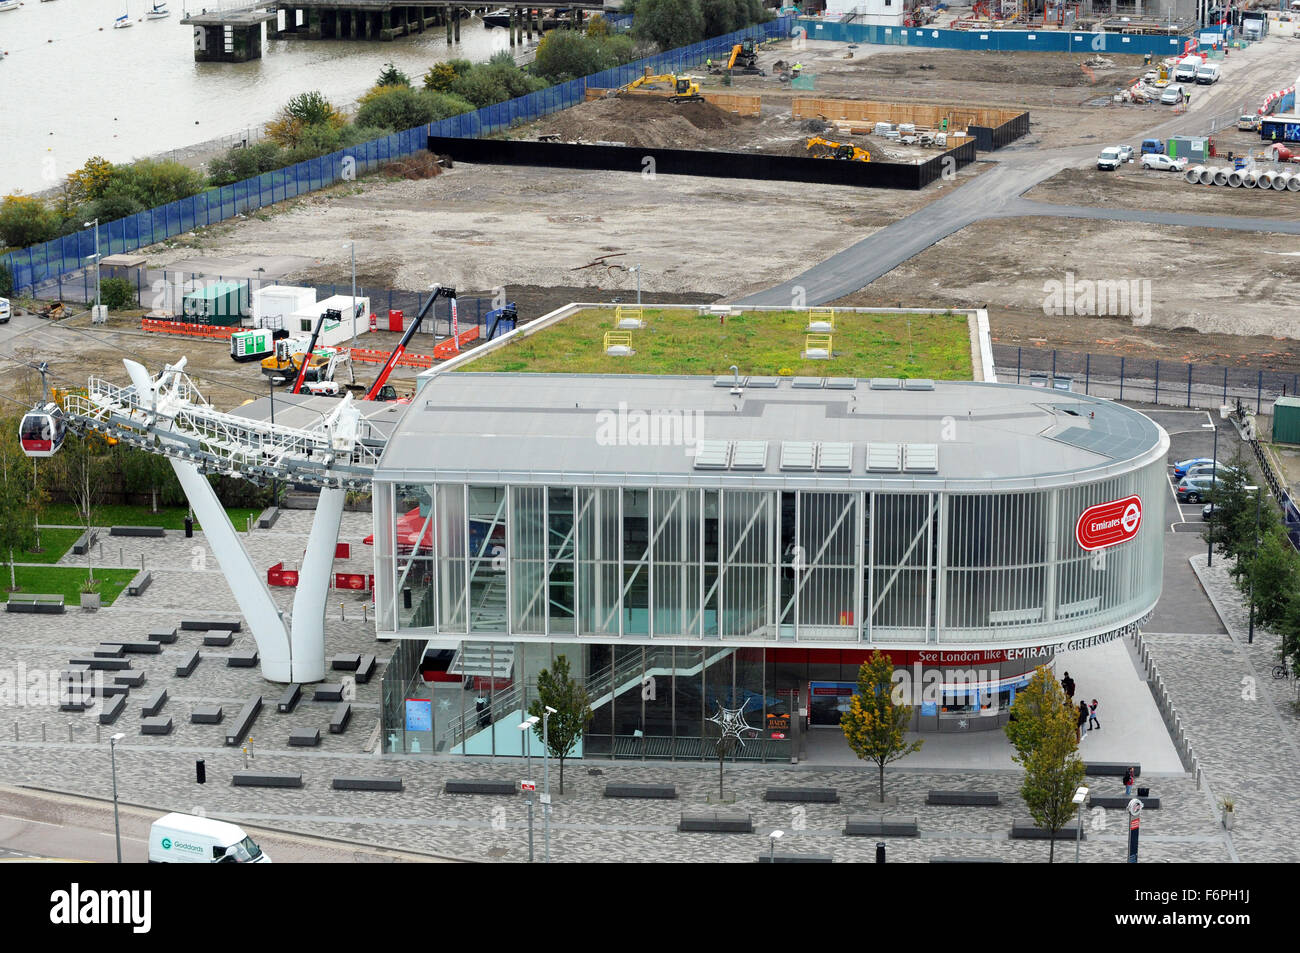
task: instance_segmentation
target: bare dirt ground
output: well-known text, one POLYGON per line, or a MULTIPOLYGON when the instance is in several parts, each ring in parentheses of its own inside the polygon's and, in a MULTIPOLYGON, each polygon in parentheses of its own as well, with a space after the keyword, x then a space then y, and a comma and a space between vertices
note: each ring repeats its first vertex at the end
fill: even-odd
POLYGON ((946 239, 859 292, 835 303, 846 306, 890 306, 922 300, 932 307, 988 307, 993 338, 1000 343, 1224 365, 1241 365, 1294 372, 1300 365, 1300 325, 1289 308, 1280 306, 1300 292, 1300 237, 1276 234, 1258 235, 1100 221, 1020 218, 979 222, 946 239), (1142 302, 1149 299, 1150 325, 1136 327, 1130 317, 1047 316, 1043 309, 1050 281, 1065 282, 1069 271, 1077 280, 1138 281, 1142 302))

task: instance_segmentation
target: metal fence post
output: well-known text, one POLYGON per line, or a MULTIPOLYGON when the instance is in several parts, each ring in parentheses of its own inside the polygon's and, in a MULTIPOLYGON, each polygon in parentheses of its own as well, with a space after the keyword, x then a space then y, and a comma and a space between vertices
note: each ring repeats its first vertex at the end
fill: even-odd
POLYGON ((1090 361, 1091 355, 1090 352, 1085 355, 1085 395, 1090 394, 1090 361))
POLYGON ((1019 384, 1021 380, 1021 370, 1022 348, 1017 346, 1017 357, 1016 380, 1017 384, 1019 384))
POLYGON ((1051 375, 1052 379, 1048 386, 1054 389, 1055 385, 1057 359, 1057 350, 1053 348, 1052 356, 1051 375))
POLYGON ((1155 366, 1154 397, 1153 403, 1158 405, 1159 401, 1159 360, 1157 360, 1155 366))
POLYGON ((1262 403, 1262 370, 1258 371, 1257 384, 1257 407, 1256 412, 1260 414, 1262 403))
POLYGON ((1188 363, 1187 398, 1186 407, 1191 408, 1191 397, 1193 373, 1194 364, 1188 363))
POLYGON ((1222 406, 1227 404, 1228 374, 1228 368, 1224 366, 1222 400, 1222 406))
POLYGON ((1120 362, 1119 391, 1118 401, 1123 401, 1125 372, 1125 357, 1121 355, 1120 362))

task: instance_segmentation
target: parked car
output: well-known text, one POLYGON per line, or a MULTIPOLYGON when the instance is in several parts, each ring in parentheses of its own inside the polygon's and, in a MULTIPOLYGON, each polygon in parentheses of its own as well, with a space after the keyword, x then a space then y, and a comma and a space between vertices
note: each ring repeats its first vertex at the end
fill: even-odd
POLYGON ((8 323, 11 317, 12 312, 10 303, 8 299, 0 297, 0 323, 8 323))
POLYGON ((1221 481, 1225 478, 1227 474, 1235 471, 1233 467, 1220 463, 1209 463, 1197 464, 1189 468, 1183 477, 1200 476, 1213 476, 1217 470, 1218 479, 1221 481))
POLYGON ((1258 131, 1261 124, 1261 118, 1255 114, 1242 114, 1237 121, 1237 129, 1245 131, 1258 131))
POLYGON ((1115 147, 1108 147, 1101 152, 1097 160, 1097 165, 1098 169, 1112 171, 1118 169, 1123 164, 1124 160, 1119 149, 1115 147))
POLYGON ((1183 461, 1175 462, 1173 469, 1173 475, 1176 480, 1180 480, 1187 475, 1188 470, 1194 466, 1205 464, 1213 464, 1217 462, 1214 458, 1191 458, 1183 461))
POLYGON ((1195 75, 1195 82, 1198 84, 1207 85, 1216 83, 1220 77, 1220 70, 1219 66, 1212 64, 1207 64, 1198 68, 1195 75))
POLYGON ((1179 64, 1175 69, 1173 79, 1178 82, 1194 81, 1196 77, 1198 66, 1191 64, 1179 64))
POLYGON ((1142 156, 1142 168, 1147 169, 1153 169, 1159 171, 1181 171, 1186 167, 1188 160, 1182 157, 1176 158, 1166 155, 1152 154, 1142 156))
POLYGON ((1122 159, 1125 162, 1132 162, 1134 155, 1134 150, 1132 146, 1128 145, 1121 145, 1116 147, 1119 151, 1122 159))
POLYGON ((1170 85, 1164 89, 1160 100, 1161 104, 1172 105, 1176 105, 1184 102, 1184 93, 1182 87, 1178 85, 1170 85))
POLYGON ((1149 138, 1144 140, 1141 145, 1141 152, 1143 155, 1152 154, 1165 154, 1165 142, 1160 139, 1149 138))
POLYGON ((1206 475, 1200 475, 1184 478, 1178 483, 1175 489, 1176 496, 1178 503, 1199 503, 1206 500, 1215 481, 1213 477, 1206 475))

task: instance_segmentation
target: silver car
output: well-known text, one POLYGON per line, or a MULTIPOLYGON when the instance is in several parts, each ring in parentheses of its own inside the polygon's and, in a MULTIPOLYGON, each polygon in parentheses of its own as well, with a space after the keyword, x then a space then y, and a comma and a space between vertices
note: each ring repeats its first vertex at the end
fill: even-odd
POLYGON ((1181 86, 1174 84, 1165 88, 1160 99, 1161 104, 1172 105, 1181 104, 1184 100, 1184 93, 1181 86))

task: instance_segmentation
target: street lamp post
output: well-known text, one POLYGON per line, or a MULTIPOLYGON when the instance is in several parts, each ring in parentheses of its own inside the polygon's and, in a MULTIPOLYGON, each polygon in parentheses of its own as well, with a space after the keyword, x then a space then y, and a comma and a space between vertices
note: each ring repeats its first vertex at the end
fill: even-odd
MULTIPOLYGON (((536 716, 531 716, 516 727, 524 733, 527 763, 527 776, 530 784, 532 780, 531 743, 531 734, 533 728, 540 719, 536 716)), ((530 863, 534 861, 534 790, 530 787, 527 793, 529 859, 530 863)))
POLYGON ((117 863, 122 864, 119 812, 115 762, 115 744, 126 736, 123 732, 113 734, 110 738, 110 754, 112 777, 116 853, 117 863))
POLYGON ((95 218, 93 221, 83 223, 84 227, 93 227, 95 231, 95 250, 94 254, 95 266, 95 284, 96 288, 95 297, 95 315, 98 316, 98 309, 101 303, 100 280, 100 261, 99 238, 99 219, 95 218))
POLYGON ((1259 536, 1259 523, 1261 514, 1260 510, 1262 503, 1262 487, 1256 489, 1257 505, 1254 532, 1255 549, 1252 555, 1251 579, 1249 590, 1249 599, 1250 605, 1248 631, 1248 644, 1253 644, 1255 620, 1254 581, 1253 562, 1257 556, 1260 543, 1259 536))
POLYGON ((543 807, 544 827, 545 863, 550 863, 550 827, 551 801, 549 783, 549 740, 548 729, 549 715, 557 713, 557 710, 549 706, 544 706, 544 713, 542 717, 544 754, 544 792, 542 800, 543 807))
MULTIPOLYGON (((273 379, 268 376, 268 383, 270 398, 270 421, 273 431, 274 425, 274 397, 275 387, 273 379)), ((272 506, 278 505, 278 480, 273 477, 272 482, 272 506)))
MULTIPOLYGON (((1216 423, 1214 426, 1214 448, 1212 452, 1213 467, 1212 472, 1212 481, 1210 498, 1211 514, 1213 514, 1215 491, 1217 487, 1217 448, 1218 428, 1216 423)), ((1207 566, 1212 567, 1213 551, 1213 542, 1212 537, 1207 540, 1207 566)))
POLYGON ((784 832, 778 829, 772 831, 769 835, 769 864, 775 864, 774 853, 777 840, 784 836, 784 832))
POLYGON ((638 264, 629 269, 636 273, 637 279, 637 307, 640 308, 642 304, 641 295, 641 274, 642 266, 638 264))
POLYGON ((344 242, 344 247, 349 247, 351 252, 352 296, 351 304, 352 318, 352 347, 356 346, 356 324, 357 320, 356 307, 356 277, 355 254, 355 241, 344 242))
POLYGON ((1076 833, 1076 864, 1080 862, 1080 848, 1082 832, 1082 807, 1087 798, 1089 790, 1087 787, 1080 786, 1076 791, 1073 797, 1073 803, 1077 806, 1078 826, 1076 833))

